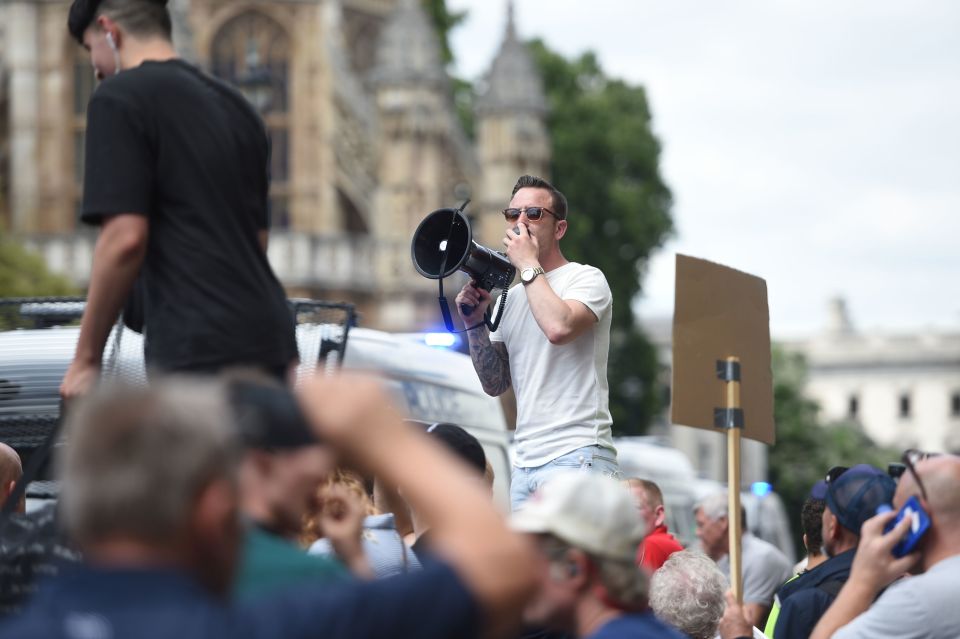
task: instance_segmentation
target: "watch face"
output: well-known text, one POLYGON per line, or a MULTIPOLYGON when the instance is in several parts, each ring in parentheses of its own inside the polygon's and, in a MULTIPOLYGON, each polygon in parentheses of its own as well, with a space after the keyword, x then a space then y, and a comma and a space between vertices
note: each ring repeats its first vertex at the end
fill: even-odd
POLYGON ((524 282, 530 282, 534 277, 536 271, 532 268, 526 268, 521 271, 521 280, 524 282))

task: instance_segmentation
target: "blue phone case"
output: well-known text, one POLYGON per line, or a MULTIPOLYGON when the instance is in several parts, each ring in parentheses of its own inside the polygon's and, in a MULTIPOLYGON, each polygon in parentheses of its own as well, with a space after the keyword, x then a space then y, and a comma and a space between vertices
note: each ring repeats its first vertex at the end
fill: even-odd
POLYGON ((903 518, 909 516, 913 518, 913 522, 904 538, 893 548, 892 553, 895 557, 901 558, 913 551, 919 541, 930 526, 930 518, 923 508, 916 496, 911 496, 898 513, 895 519, 886 526, 885 532, 888 532, 901 522, 903 518))

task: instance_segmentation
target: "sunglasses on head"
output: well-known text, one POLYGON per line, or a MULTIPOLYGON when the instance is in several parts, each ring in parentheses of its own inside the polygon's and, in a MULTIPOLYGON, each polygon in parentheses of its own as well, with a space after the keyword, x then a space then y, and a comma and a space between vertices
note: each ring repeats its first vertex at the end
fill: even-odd
POLYGON ((843 466, 836 466, 829 469, 825 477, 825 482, 828 484, 833 482, 850 468, 843 466))
POLYGON ((518 220, 521 214, 525 213, 528 220, 533 221, 537 221, 541 219, 544 213, 550 214, 559 220, 560 218, 554 213, 545 207, 534 206, 523 208, 505 208, 502 212, 507 221, 512 222, 518 220))

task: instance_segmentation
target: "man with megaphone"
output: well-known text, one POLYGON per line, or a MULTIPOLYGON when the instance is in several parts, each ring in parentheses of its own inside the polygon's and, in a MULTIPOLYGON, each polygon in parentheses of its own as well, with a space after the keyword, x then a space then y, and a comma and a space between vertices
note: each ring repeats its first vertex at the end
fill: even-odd
POLYGON ((593 267, 566 260, 559 245, 567 230, 567 202, 563 194, 542 178, 526 175, 517 180, 508 208, 503 210, 506 226, 503 242, 508 260, 520 272, 520 282, 510 289, 500 328, 491 333, 481 319, 492 300, 490 293, 471 281, 458 293, 456 305, 468 330, 470 355, 486 394, 498 397, 512 385, 517 398, 516 448, 511 487, 511 502, 514 510, 555 472, 574 468, 621 478, 612 436, 608 397, 607 364, 613 295, 602 272, 593 267))

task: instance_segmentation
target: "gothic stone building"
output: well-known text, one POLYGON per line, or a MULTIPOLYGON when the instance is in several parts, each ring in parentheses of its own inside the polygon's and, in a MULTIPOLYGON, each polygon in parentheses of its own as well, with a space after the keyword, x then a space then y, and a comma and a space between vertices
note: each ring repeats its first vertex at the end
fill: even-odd
MULTIPOLYGON (((417 276, 411 264, 409 246, 412 231, 428 212, 471 196, 476 239, 498 246, 503 223, 496 213, 506 202, 515 177, 523 173, 548 174, 549 155, 543 90, 530 56, 517 37, 510 5, 503 40, 475 102, 475 143, 465 133, 456 114, 450 80, 442 63, 437 37, 418 0, 171 0, 175 43, 183 57, 240 88, 263 115, 273 142, 271 206, 273 226, 268 257, 290 294, 355 302, 368 326, 409 331, 437 322, 435 283, 417 276)), ((94 233, 77 223, 83 171, 85 108, 94 85, 89 58, 65 32, 69 0, 0 0, 0 211, 5 231, 41 252, 52 269, 67 275, 82 287, 89 276, 94 233)))

